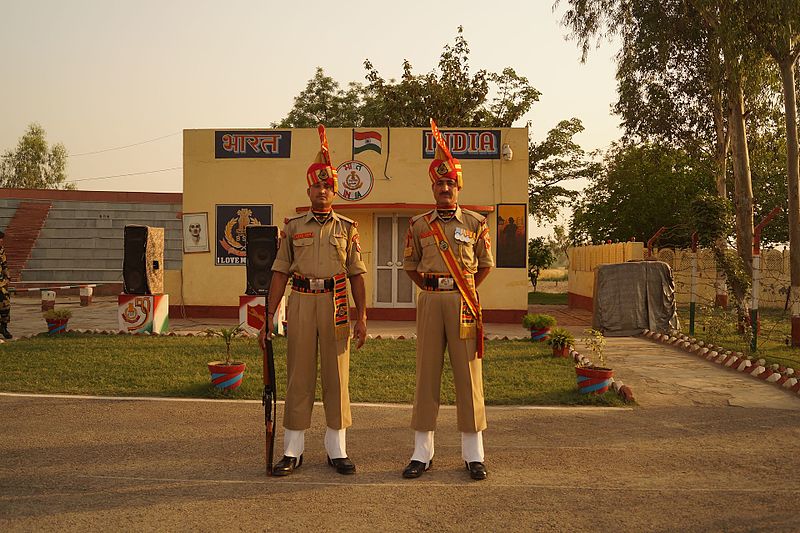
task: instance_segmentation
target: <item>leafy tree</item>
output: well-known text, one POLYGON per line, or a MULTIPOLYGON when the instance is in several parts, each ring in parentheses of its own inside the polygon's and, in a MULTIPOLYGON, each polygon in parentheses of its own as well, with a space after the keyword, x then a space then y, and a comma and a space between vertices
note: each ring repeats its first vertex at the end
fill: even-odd
POLYGON ((663 235, 659 242, 660 246, 689 246, 692 230, 689 211, 689 203, 700 194, 713 191, 712 174, 706 163, 692 159, 682 150, 659 145, 646 144, 641 146, 627 145, 616 145, 606 157, 605 169, 584 192, 584 196, 573 214, 570 238, 577 242, 614 240, 626 241, 633 237, 645 242, 663 226, 670 228, 670 232, 663 235))
POLYGON ((569 205, 580 195, 579 191, 568 189, 562 183, 580 178, 591 179, 599 173, 601 164, 590 161, 589 157, 579 145, 573 141, 573 136, 584 130, 581 120, 575 118, 561 122, 547 134, 547 138, 538 143, 533 142, 529 143, 529 212, 540 222, 545 221, 554 222, 557 218, 559 208, 569 205))
POLYGON ((573 245, 568 232, 564 225, 556 225, 553 229, 553 234, 547 237, 547 241, 546 243, 555 258, 554 263, 563 266, 569 266, 569 262, 568 249, 573 245))
MULTIPOLYGON (((787 181, 788 239, 790 243, 790 274, 791 286, 797 289, 800 285, 800 150, 798 139, 797 88, 798 81, 796 75, 798 57, 800 57, 800 4, 795 0, 762 0, 758 2, 747 0, 739 3, 739 15, 759 46, 769 55, 780 71, 784 104, 787 181)), ((793 311, 792 332, 793 346, 800 338, 800 318, 796 307, 793 311)))
POLYGON ((440 57, 437 70, 423 74, 414 73, 411 63, 407 59, 403 63, 403 73, 399 81, 384 79, 369 59, 364 61, 366 84, 350 83, 346 92, 319 68, 302 93, 295 98, 294 106, 287 117, 277 124, 281 127, 311 127, 321 122, 328 126, 399 127, 427 127, 432 116, 440 126, 509 127, 529 110, 540 94, 525 77, 518 75, 510 66, 498 74, 480 70, 471 74, 469 62, 469 46, 463 35, 463 28, 459 27, 454 44, 446 45, 440 57))
POLYGON ((541 270, 548 267, 555 261, 555 257, 547 243, 543 237, 529 239, 528 244, 528 259, 529 277, 535 293, 539 275, 541 270))
POLYGON ((345 127, 360 126, 362 121, 359 109, 362 96, 362 88, 360 84, 350 83, 347 91, 341 89, 338 82, 325 75, 322 67, 317 67, 314 77, 308 81, 306 88, 294 99, 294 105, 287 116, 278 123, 273 123, 273 127, 286 128, 306 128, 315 127, 321 123, 329 127, 345 127))
POLYGON ((46 132, 38 123, 31 123, 26 132, 19 140, 16 149, 7 151, 3 154, 0 166, 0 187, 11 188, 56 189, 75 189, 75 184, 66 182, 66 167, 67 151, 63 144, 57 143, 50 148, 46 140, 46 132))
MULTIPOLYGON (((415 73, 410 62, 404 59, 401 80, 385 79, 368 59, 364 61, 366 84, 351 82, 346 92, 320 68, 294 101, 294 106, 285 118, 273 126, 282 127, 312 127, 319 123, 336 127, 428 127, 430 117, 434 117, 441 127, 509 127, 523 116, 539 98, 540 92, 530 85, 529 80, 508 66, 498 73, 482 70, 472 73, 469 62, 469 46, 463 35, 463 28, 459 26, 454 43, 445 45, 435 71, 421 74, 415 73)), ((574 118, 561 123, 549 133, 546 140, 528 145, 531 157, 530 198, 530 212, 540 220, 554 220, 559 206, 566 205, 578 194, 559 184, 564 181, 591 175, 597 168, 587 161, 587 156, 571 138, 584 129, 578 118, 574 118)))

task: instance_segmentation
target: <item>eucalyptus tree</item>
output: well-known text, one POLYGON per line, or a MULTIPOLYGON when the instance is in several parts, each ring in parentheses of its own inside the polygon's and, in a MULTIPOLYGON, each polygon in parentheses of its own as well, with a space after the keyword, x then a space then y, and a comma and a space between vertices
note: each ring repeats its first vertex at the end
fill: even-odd
POLYGON ((740 10, 738 16, 754 38, 756 44, 768 54, 777 66, 780 72, 784 105, 787 184, 788 229, 790 246, 790 268, 791 292, 793 300, 792 313, 792 346, 800 346, 800 164, 798 144, 797 85, 796 73, 798 58, 800 54, 800 3, 795 0, 745 0, 738 5, 740 10))
POLYGON ((46 131, 37 123, 31 123, 24 134, 19 140, 16 148, 7 150, 0 161, 0 187, 7 188, 60 189, 74 189, 75 185, 66 181, 67 150, 62 143, 57 143, 50 147, 46 139, 46 131))

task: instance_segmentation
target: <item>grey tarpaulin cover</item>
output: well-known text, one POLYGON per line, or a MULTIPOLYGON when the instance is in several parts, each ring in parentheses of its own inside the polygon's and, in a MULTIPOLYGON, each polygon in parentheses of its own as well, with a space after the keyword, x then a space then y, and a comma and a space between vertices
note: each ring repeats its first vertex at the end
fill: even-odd
POLYGON ((595 270, 593 327, 608 336, 627 336, 639 334, 645 329, 663 332, 678 328, 678 319, 676 311, 674 283, 670 265, 659 261, 635 261, 626 263, 601 265, 595 270))

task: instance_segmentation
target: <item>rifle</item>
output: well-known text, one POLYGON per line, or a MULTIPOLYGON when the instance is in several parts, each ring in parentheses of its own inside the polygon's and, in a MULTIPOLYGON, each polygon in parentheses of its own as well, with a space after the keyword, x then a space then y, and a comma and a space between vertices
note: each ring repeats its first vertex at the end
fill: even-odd
MULTIPOLYGON (((265 322, 268 318, 269 304, 269 288, 272 278, 271 268, 278 251, 278 226, 265 226, 251 225, 246 227, 246 239, 250 245, 247 249, 247 268, 248 294, 260 294, 264 295, 265 311, 265 322), (252 285, 250 281, 257 282, 257 288, 252 285), (251 281, 251 269, 253 272, 251 281)), ((273 346, 271 339, 265 337, 265 346, 263 352, 263 382, 264 386, 262 398, 266 431, 265 448, 267 475, 272 475, 275 436, 274 421, 277 417, 277 410, 276 381, 273 346)), ((271 332, 273 324, 265 323, 264 328, 271 332)))
MULTIPOLYGON (((266 433, 265 446, 267 475, 272 475, 275 437, 274 426, 274 422, 277 412, 276 382, 275 375, 274 354, 273 350, 272 339, 266 337, 265 342, 265 348, 263 352, 263 380, 264 386, 262 400, 262 404, 264 409, 266 433)), ((272 324, 267 323, 265 327, 271 329, 272 324)))

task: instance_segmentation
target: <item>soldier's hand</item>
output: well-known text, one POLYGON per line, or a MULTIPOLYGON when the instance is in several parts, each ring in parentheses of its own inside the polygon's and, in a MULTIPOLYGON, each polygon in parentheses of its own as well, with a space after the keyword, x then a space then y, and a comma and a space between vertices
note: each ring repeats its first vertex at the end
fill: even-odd
POLYGON ((355 350, 360 348, 364 345, 366 338, 367 332, 366 319, 360 319, 355 322, 353 333, 353 338, 356 342, 355 350))
POLYGON ((267 324, 265 323, 260 330, 258 338, 260 347, 262 351, 266 351, 266 339, 272 339, 272 333, 271 328, 267 329, 267 324))

